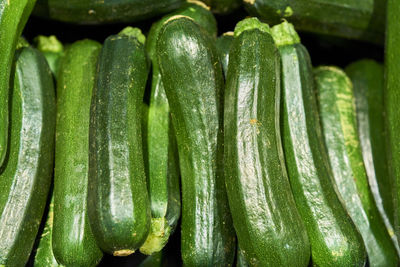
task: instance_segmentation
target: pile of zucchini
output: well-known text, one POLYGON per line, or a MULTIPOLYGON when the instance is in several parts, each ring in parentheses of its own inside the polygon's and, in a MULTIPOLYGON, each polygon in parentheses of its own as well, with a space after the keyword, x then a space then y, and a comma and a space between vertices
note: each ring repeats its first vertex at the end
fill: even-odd
POLYGON ((46 266, 124 266, 116 258, 128 258, 129 266, 261 266, 400 266, 400 87, 400 49, 400 2, 395 0, 371 0, 351 4, 338 0, 206 0, 116 0, 104 1, 84 0, 0 0, 0 267, 46 266), (343 68, 329 65, 314 67, 307 49, 301 42, 298 32, 311 32, 383 45, 385 39, 385 65, 372 59, 361 59, 343 68), (31 14, 42 19, 77 24, 95 24, 99 28, 108 23, 150 23, 145 30, 126 25, 104 40, 85 39, 63 44, 54 36, 38 36, 28 42, 21 36, 31 14), (217 22, 233 20, 237 26, 218 37, 217 22), (241 12, 247 12, 251 17, 242 19, 241 12))

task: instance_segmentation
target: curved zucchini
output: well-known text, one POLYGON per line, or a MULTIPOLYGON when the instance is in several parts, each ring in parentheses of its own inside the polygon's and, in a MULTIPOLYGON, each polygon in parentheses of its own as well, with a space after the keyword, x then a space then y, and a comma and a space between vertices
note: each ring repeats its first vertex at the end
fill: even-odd
POLYGON ((282 80, 282 126, 283 145, 290 183, 297 206, 305 224, 311 245, 312 262, 318 266, 361 266, 365 264, 366 254, 362 239, 338 197, 334 188, 332 171, 330 167, 327 152, 325 148, 318 116, 318 109, 314 89, 313 70, 308 52, 301 42, 291 23, 284 22, 272 28, 272 34, 278 47, 281 56, 282 80))
POLYGON ((233 32, 227 32, 218 38, 216 42, 216 47, 222 66, 225 78, 227 77, 228 66, 229 58, 229 54, 230 48, 234 39, 233 32))
POLYGON ((15 55, 15 73, 13 83, 12 99, 10 113, 11 117, 9 150, 3 165, 0 170, 0 265, 13 266, 24 266, 30 255, 39 227, 46 203, 48 192, 52 177, 54 153, 55 103, 53 79, 45 58, 36 50, 32 48, 23 48, 15 55))
POLYGON ((229 62, 225 101, 225 175, 230 207, 236 232, 240 246, 246 256, 247 262, 252 266, 307 266, 310 258, 310 247, 307 233, 294 201, 286 171, 281 143, 279 122, 280 84, 280 58, 279 53, 270 34, 270 30, 267 24, 260 23, 256 18, 242 20, 235 28, 235 37, 229 55, 229 62))
POLYGON ((386 135, 384 121, 384 105, 383 101, 384 71, 383 66, 376 61, 365 59, 353 63, 346 67, 345 71, 351 80, 353 84, 356 109, 358 132, 365 167, 370 187, 377 207, 391 236, 396 239, 393 228, 394 222, 393 192, 392 190, 394 182, 389 174, 387 163, 388 161, 385 147, 386 135))
POLYGON ((224 183, 222 163, 223 150, 222 105, 223 73, 216 52, 213 39, 190 18, 183 16, 174 16, 164 23, 157 42, 157 52, 163 82, 170 106, 174 128, 176 132, 180 164, 182 188, 182 201, 181 252, 184 265, 191 266, 227 266, 233 263, 235 248, 235 237, 230 216, 224 183))
POLYGON ((54 76, 56 77, 59 71, 61 60, 61 58, 64 52, 64 48, 63 45, 54 35, 48 36, 39 35, 34 39, 35 45, 38 50, 44 54, 51 70, 54 76))
POLYGON ((383 45, 384 34, 386 0, 365 0, 361 1, 353 0, 287 0, 243 0, 247 10, 251 15, 259 17, 269 23, 274 24, 278 23, 284 18, 295 25, 296 29, 316 33, 331 35, 353 39, 357 39, 383 45))
POLYGON ((149 64, 144 45, 145 38, 138 29, 127 27, 119 34, 108 37, 105 41, 100 54, 91 108, 90 134, 90 162, 88 199, 90 224, 98 245, 104 251, 119 257, 131 254, 142 245, 148 235, 150 224, 150 204, 147 190, 142 148, 142 100, 149 70, 149 64))
POLYGON ((70 0, 66 1, 62 0, 38 0, 38 1, 33 14, 39 16, 60 21, 81 24, 99 24, 123 22, 125 23, 138 21, 151 18, 162 14, 170 12, 180 7, 185 1, 183 0, 108 0, 104 1, 92 0, 70 0))
POLYGON ((97 41, 86 40, 76 42, 69 47, 61 63, 61 72, 58 80, 57 95, 56 151, 54 181, 54 225, 52 237, 52 244, 55 257, 60 264, 68 266, 93 266, 101 260, 102 254, 96 243, 91 230, 87 216, 88 208, 87 200, 88 188, 89 151, 89 126, 91 98, 94 82, 97 60, 101 46, 97 41))
POLYGON ((159 21, 153 24, 148 36, 146 43, 146 48, 152 62, 152 82, 147 124, 147 157, 149 174, 148 179, 148 183, 152 216, 152 220, 150 232, 145 242, 140 249, 141 252, 148 255, 161 250, 169 239, 169 235, 174 231, 180 216, 181 205, 180 200, 178 156, 175 137, 170 119, 170 115, 168 102, 162 81, 156 54, 156 44, 157 38, 164 22, 174 15, 184 15, 190 17, 195 21, 213 36, 217 35, 217 28, 215 19, 213 15, 202 2, 194 2, 186 4, 178 10, 165 16, 159 21))
POLYGON ((231 13, 235 10, 239 8, 242 4, 242 0, 201 0, 205 3, 209 6, 210 6, 213 13, 224 15, 231 13))
POLYGON ((396 250, 388 233, 384 223, 376 206, 368 184, 368 179, 365 171, 360 144, 357 131, 353 91, 351 82, 344 72, 337 68, 333 67, 319 67, 314 72, 319 102, 319 109, 325 144, 328 152, 329 160, 333 172, 333 176, 338 192, 343 200, 344 205, 362 237, 368 254, 369 262, 371 266, 397 266, 399 261, 396 250))
POLYGON ((0 166, 1 166, 5 158, 7 152, 9 115, 9 107, 8 103, 9 95, 9 85, 11 69, 14 54, 18 40, 36 2, 36 0, 0 0, 0 78, 0 166))

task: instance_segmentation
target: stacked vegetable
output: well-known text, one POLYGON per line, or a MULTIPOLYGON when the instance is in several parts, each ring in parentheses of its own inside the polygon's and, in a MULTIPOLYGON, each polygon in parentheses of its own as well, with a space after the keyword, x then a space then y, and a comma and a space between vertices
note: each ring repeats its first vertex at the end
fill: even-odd
POLYGON ((76 1, 44 0, 33 1, 15 0, 0 0, 0 266, 97 266, 105 254, 117 257, 137 255, 135 262, 141 266, 280 266, 365 266, 396 266, 400 263, 399 188, 398 94, 396 45, 399 31, 400 4, 396 1, 370 1, 352 6, 338 1, 244 1, 244 6, 252 17, 238 21, 235 28, 217 38, 217 24, 213 13, 226 15, 240 8, 241 0, 183 1, 76 1), (378 62, 365 59, 350 64, 344 71, 334 65, 313 68, 310 56, 296 31, 309 31, 377 43, 383 43, 387 5, 385 68, 378 62), (100 42, 87 39, 64 45, 54 36, 37 36, 32 47, 20 36, 32 10, 36 16, 83 24, 101 24, 115 22, 134 22, 166 14, 152 24, 146 37, 139 28, 128 26, 100 42), (168 249, 177 233, 181 235, 179 250, 168 249), (180 259, 172 264, 171 258, 180 259))

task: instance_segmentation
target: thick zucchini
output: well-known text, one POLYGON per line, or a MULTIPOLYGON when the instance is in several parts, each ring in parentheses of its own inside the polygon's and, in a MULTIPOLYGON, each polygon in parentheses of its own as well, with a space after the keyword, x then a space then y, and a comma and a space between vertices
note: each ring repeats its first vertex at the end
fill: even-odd
POLYGON ((10 75, 14 52, 15 51, 17 42, 35 4, 36 0, 0 0, 0 78, 0 166, 1 166, 6 156, 8 139, 9 109, 8 105, 9 93, 9 85, 10 75))
POLYGON ((9 149, 3 165, 0 170, 0 265, 13 266, 24 266, 30 255, 46 204, 47 196, 52 177, 54 153, 55 106, 54 87, 51 73, 45 58, 36 50, 32 48, 23 48, 16 53, 15 74, 12 81, 13 85, 10 114, 11 115, 9 149))
POLYGON ((90 224, 98 245, 104 251, 119 257, 131 254, 142 245, 148 234, 150 226, 150 206, 147 188, 143 157, 141 125, 142 121, 142 100, 149 70, 149 63, 144 46, 145 38, 139 29, 127 27, 117 35, 112 35, 105 40, 99 59, 91 107, 90 136, 90 162, 88 199, 90 224))
POLYGON ((235 251, 235 237, 230 216, 224 183, 223 172, 223 150, 222 103, 223 75, 214 44, 214 39, 202 29, 190 18, 183 16, 174 16, 164 23, 157 42, 157 53, 164 86, 172 115, 172 120, 176 134, 179 154, 182 188, 182 213, 181 236, 182 258, 185 266, 227 266, 233 263, 235 251))
POLYGON ((210 6, 213 13, 224 15, 228 14, 239 8, 242 4, 242 0, 201 0, 204 2, 209 6, 210 6))
POLYGON ((61 61, 61 58, 64 52, 64 48, 63 45, 54 35, 48 36, 39 35, 34 39, 35 45, 38 50, 44 54, 51 70, 54 76, 56 77, 58 73, 61 61))
POLYGON ((143 253, 149 255, 162 249, 168 240, 170 234, 174 231, 180 216, 180 211, 181 207, 180 200, 178 156, 175 137, 170 119, 169 105, 161 79, 161 75, 156 55, 156 44, 157 38, 164 22, 174 15, 184 15, 190 17, 206 30, 214 37, 217 33, 216 21, 212 14, 202 2, 188 3, 178 10, 165 16, 159 21, 153 24, 148 36, 146 43, 146 48, 152 62, 152 81, 146 133, 148 172, 148 183, 152 216, 152 221, 149 235, 140 250, 143 253))
POLYGON ((256 18, 246 19, 238 24, 235 29, 235 36, 229 55, 229 61, 225 100, 225 176, 229 202, 238 241, 248 262, 252 266, 307 266, 310 258, 310 247, 306 230, 296 206, 291 190, 285 167, 281 143, 279 122, 280 114, 279 110, 280 98, 280 58, 279 53, 270 34, 270 30, 267 24, 260 23, 256 18))
POLYGON ((57 109, 56 142, 54 184, 54 225, 52 237, 52 244, 55 257, 60 264, 70 266, 94 266, 101 260, 102 254, 95 241, 89 223, 87 214, 88 210, 87 200, 88 188, 89 150, 89 132, 90 106, 97 61, 101 46, 97 41, 86 40, 76 42, 69 47, 61 63, 57 89, 57 109))
POLYGON ((391 236, 395 238, 393 226, 394 224, 393 189, 394 182, 389 174, 387 162, 387 156, 385 147, 386 135, 384 121, 384 105, 383 100, 384 70, 382 65, 376 61, 365 59, 353 63, 346 67, 345 71, 353 83, 358 130, 364 163, 370 187, 377 207, 391 236))
POLYGON ((333 173, 333 177, 338 191, 349 214, 357 228, 363 238, 368 255, 369 262, 371 266, 397 266, 398 262, 397 252, 387 231, 384 223, 377 208, 368 184, 368 180, 363 162, 362 154, 359 140, 357 130, 353 91, 351 82, 344 72, 337 68, 333 67, 319 67, 314 72, 319 103, 319 110, 325 144, 328 152, 329 160, 333 173))
POLYGON ((170 12, 180 7, 185 1, 183 0, 106 0, 108 1, 88 0, 83 1, 81 0, 38 0, 38 1, 33 14, 39 16, 60 21, 81 24, 98 24, 122 22, 134 22, 154 17, 158 15, 170 12))
POLYGON ((389 172, 394 182, 393 190, 394 208, 394 223, 395 233, 399 242, 400 238, 400 133, 400 111, 399 106, 400 100, 400 96, 399 92, 400 88, 400 77, 399 73, 400 69, 400 50, 398 45, 400 44, 400 24, 397 22, 400 15, 400 6, 397 0, 387 0, 387 17, 386 32, 385 55, 385 68, 384 103, 385 123, 385 128, 387 132, 387 146, 388 166, 389 172))
POLYGON ((300 39, 294 29, 292 24, 285 22, 272 28, 272 34, 278 47, 281 56, 282 100, 282 126, 283 145, 290 183, 297 206, 305 224, 311 245, 312 263, 318 266, 363 266, 366 259, 366 253, 361 237, 335 192, 333 177, 323 139, 319 122, 317 102, 315 97, 312 65, 307 49, 300 43, 300 39))
POLYGON ((233 32, 227 32, 218 38, 216 42, 216 46, 222 66, 225 78, 227 77, 228 66, 229 58, 229 54, 230 48, 234 39, 233 32))
POLYGON ((255 0, 244 0, 245 6, 247 10, 251 15, 259 17, 269 23, 276 24, 283 18, 294 24, 298 30, 331 35, 353 39, 357 39, 379 44, 383 44, 384 37, 384 33, 386 0, 365 0, 361 1, 347 0, 255 0))

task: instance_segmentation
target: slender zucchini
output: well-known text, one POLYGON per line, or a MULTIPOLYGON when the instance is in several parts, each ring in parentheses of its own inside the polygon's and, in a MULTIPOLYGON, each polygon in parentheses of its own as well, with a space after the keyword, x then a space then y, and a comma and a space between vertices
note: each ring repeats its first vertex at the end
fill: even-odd
POLYGON ((156 44, 157 38, 164 22, 174 15, 185 15, 191 18, 206 30, 214 37, 217 33, 216 21, 212 14, 202 2, 192 2, 186 4, 178 10, 165 16, 159 21, 153 24, 148 36, 146 43, 146 48, 152 62, 152 82, 146 134, 148 171, 148 183, 152 216, 152 220, 150 232, 145 242, 140 249, 141 252, 148 255, 161 250, 169 239, 169 235, 174 231, 180 216, 180 211, 181 207, 180 200, 178 155, 175 137, 170 119, 170 115, 168 102, 162 81, 156 54, 156 44))
POLYGON ((209 6, 210 6, 213 13, 225 15, 230 13, 239 8, 242 4, 242 0, 201 0, 204 2, 209 6))
POLYGON ((225 78, 227 77, 228 66, 229 58, 229 54, 230 48, 234 39, 233 32, 226 32, 221 36, 217 39, 216 44, 217 51, 221 62, 225 78))
POLYGON ((64 48, 63 45, 54 35, 48 36, 39 35, 34 39, 35 45, 38 50, 44 54, 51 70, 54 76, 56 77, 58 73, 62 56, 64 52, 64 48))
POLYGON ((384 99, 385 129, 387 132, 387 147, 388 165, 389 173, 394 184, 393 188, 394 210, 394 223, 395 233, 399 242, 400 240, 400 157, 400 109, 399 111, 400 96, 399 92, 400 88, 400 77, 398 74, 400 70, 400 61, 397 59, 400 58, 400 50, 397 48, 400 43, 400 26, 398 22, 398 19, 400 15, 400 6, 397 0, 387 0, 387 17, 386 32, 385 55, 385 70, 384 99))
POLYGON ((105 41, 99 59, 91 108, 90 135, 90 158, 88 200, 90 225, 98 244, 103 251, 118 256, 123 256, 131 254, 142 245, 148 234, 150 226, 150 204, 147 190, 143 156, 142 137, 142 100, 149 70, 149 63, 144 46, 145 38, 138 28, 127 27, 120 34, 110 36, 105 41))
POLYGON ((0 0, 0 78, 0 166, 1 166, 6 156, 8 139, 9 109, 8 103, 9 95, 9 85, 11 68, 15 49, 19 38, 33 8, 37 0, 0 0))
POLYGON ((106 0, 108 1, 88 0, 83 1, 81 0, 38 0, 38 1, 33 14, 39 16, 60 21, 81 24, 98 24, 122 22, 127 23, 147 19, 166 13, 170 12, 180 7, 186 1, 182 0, 106 0))
POLYGON ((253 16, 257 16, 269 23, 274 24, 278 23, 283 18, 294 24, 298 30, 331 35, 353 39, 357 39, 379 44, 383 44, 385 19, 386 0, 365 0, 361 1, 347 0, 269 0, 244 0, 245 6, 248 12, 253 16))
POLYGON ((282 126, 283 145, 290 183, 297 206, 305 224, 311 245, 311 252, 313 264, 320 266, 363 266, 366 259, 366 254, 362 239, 348 214, 336 194, 333 182, 333 174, 330 168, 327 152, 324 146, 323 139, 319 122, 317 102, 315 97, 313 72, 310 58, 307 49, 300 43, 300 39, 295 31, 293 25, 287 22, 272 27, 272 34, 281 54, 282 108, 283 113, 281 120, 282 126))
POLYGON ((82 40, 71 45, 67 51, 61 63, 57 89, 57 108, 56 141, 54 184, 54 225, 52 237, 52 244, 55 257, 60 264, 68 266, 94 266, 101 260, 102 254, 96 243, 89 225, 87 200, 88 188, 89 151, 89 131, 90 107, 97 61, 101 46, 98 42, 87 40, 82 40))
POLYGON ((270 34, 270 30, 267 24, 261 23, 255 17, 238 23, 235 29, 235 36, 229 55, 229 61, 225 100, 225 177, 230 207, 238 240, 250 266, 307 266, 310 258, 310 247, 306 230, 296 206, 287 176, 281 143, 279 122, 280 114, 279 110, 280 98, 280 58, 279 53, 270 34))
POLYGON ((54 153, 55 105, 54 88, 52 76, 45 58, 35 49, 27 47, 18 51, 15 56, 15 72, 12 77, 13 89, 11 95, 10 115, 11 115, 9 148, 3 165, 0 170, 0 265, 11 266, 24 266, 30 255, 39 227, 46 203, 48 192, 52 177, 54 153))
POLYGON ((174 16, 165 22, 160 32, 157 43, 157 53, 164 86, 170 107, 173 125, 176 132, 180 163, 182 190, 182 213, 181 236, 182 258, 185 266, 228 266, 233 264, 235 250, 235 237, 230 216, 224 183, 222 158, 223 154, 222 100, 223 78, 222 69, 217 56, 213 38, 199 27, 192 19, 184 16, 174 16))
POLYGON ((368 184, 368 180, 363 162, 362 154, 359 140, 357 130, 353 91, 352 85, 350 80, 343 71, 335 67, 319 67, 314 72, 319 103, 319 110, 325 144, 328 152, 329 160, 333 173, 333 179, 336 184, 337 189, 349 214, 361 235, 363 239, 368 255, 369 262, 371 266, 397 266, 399 261, 396 250, 383 221, 377 208, 368 184))

